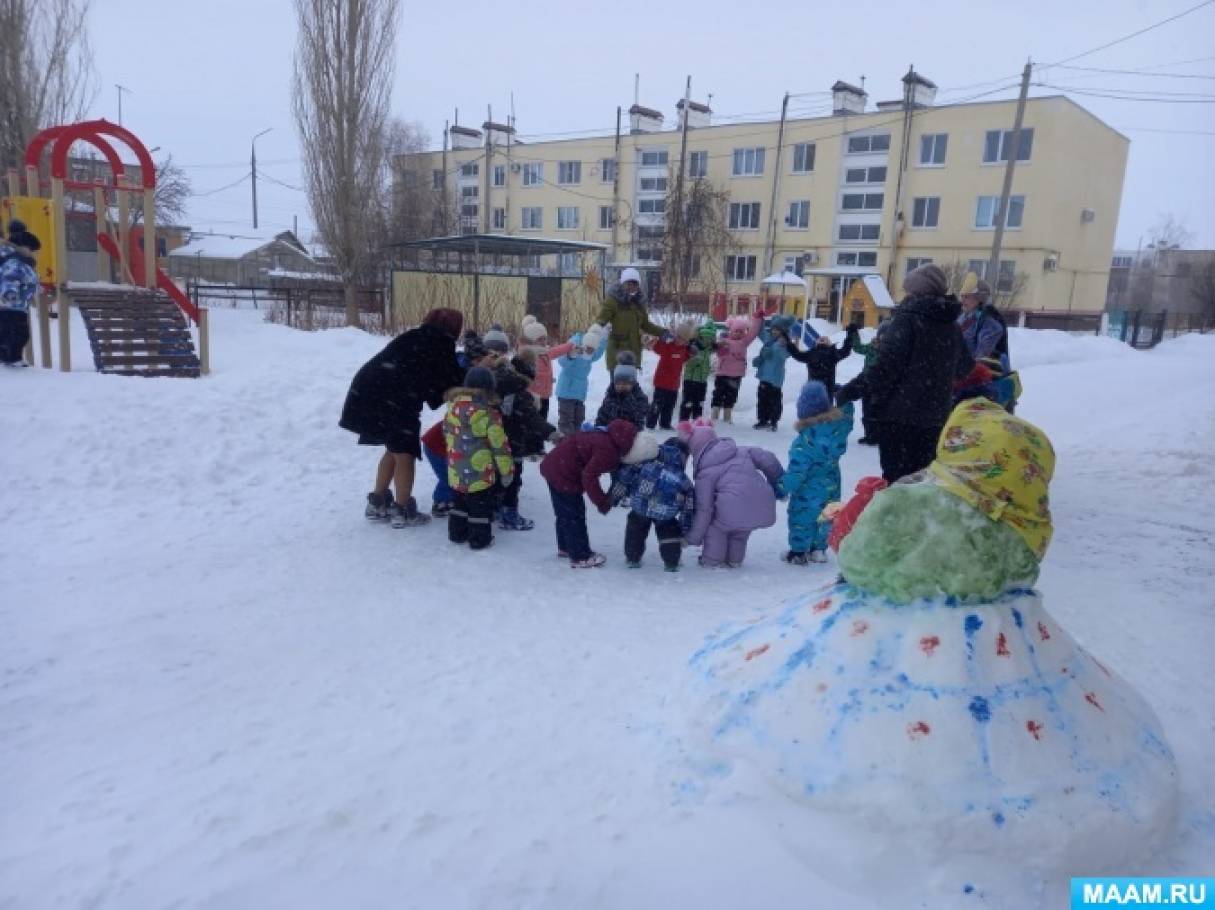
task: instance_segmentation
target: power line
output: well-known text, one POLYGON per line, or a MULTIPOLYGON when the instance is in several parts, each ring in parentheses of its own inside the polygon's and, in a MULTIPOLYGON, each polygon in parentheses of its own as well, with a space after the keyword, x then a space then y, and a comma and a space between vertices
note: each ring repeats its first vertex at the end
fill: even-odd
POLYGON ((237 180, 225 185, 212 190, 196 193, 189 194, 191 198, 198 198, 205 197, 217 194, 226 190, 231 189, 239 185, 251 177, 251 171, 237 180))
MULTIPOLYGON (((1138 95, 1168 98, 1176 97, 1185 98, 1199 98, 1215 100, 1215 94, 1209 92, 1182 92, 1154 89, 1139 89, 1116 87, 1064 84, 1052 84, 1047 87, 1053 87, 1070 91, 1075 90, 1094 92, 1107 92, 1133 96, 1138 95)), ((1033 83, 1037 85, 1047 86, 1046 83, 1033 83)))
POLYGON ((1149 97, 1124 94, 1117 94, 1110 92, 1093 91, 1054 85, 1046 83, 1033 83, 1037 86, 1054 89, 1083 96, 1103 98, 1112 100, 1133 101, 1166 104, 1215 104, 1215 97, 1201 98, 1149 97))
POLYGON ((1215 74, 1186 74, 1153 72, 1148 69, 1117 69, 1082 67, 1059 65, 1060 69, 1106 74, 1129 75, 1145 76, 1155 78, 1199 79, 1206 80, 1215 80, 1215 74))
POLYGON ((1215 0, 1202 0, 1204 1, 1181 12, 1131 33, 1104 44, 1052 63, 1043 65, 1041 68, 1060 65, 1080 59, 1122 43, 1177 20, 1198 10, 1214 4, 1215 0))

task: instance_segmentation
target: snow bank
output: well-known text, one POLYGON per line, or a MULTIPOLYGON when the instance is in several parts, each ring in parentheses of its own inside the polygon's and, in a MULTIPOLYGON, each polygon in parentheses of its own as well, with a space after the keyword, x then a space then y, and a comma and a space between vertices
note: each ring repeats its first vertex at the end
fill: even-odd
POLYGON ((1053 329, 1024 329, 1013 327, 1009 329, 1009 346, 1014 366, 1019 370, 1039 366, 1064 363, 1071 364, 1083 362, 1132 358, 1143 353, 1134 350, 1124 343, 1108 336, 1092 335, 1077 335, 1053 329))

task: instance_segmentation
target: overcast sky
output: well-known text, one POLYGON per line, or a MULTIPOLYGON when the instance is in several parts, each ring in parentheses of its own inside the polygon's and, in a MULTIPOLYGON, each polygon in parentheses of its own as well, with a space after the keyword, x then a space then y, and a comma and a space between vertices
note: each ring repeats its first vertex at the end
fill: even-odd
MULTIPOLYGON (((392 112, 422 124, 438 148, 444 121, 459 107, 462 121, 479 126, 492 103, 496 120, 507 114, 512 90, 520 135, 613 128, 615 106, 632 104, 634 72, 641 75, 641 102, 673 116, 689 73, 697 101, 712 93, 712 107, 720 116, 778 110, 783 92, 824 92, 837 78, 855 82, 864 74, 871 102, 901 97, 899 79, 910 63, 942 88, 937 101, 957 100, 992 87, 990 79, 1015 83, 1027 56, 1042 64, 1063 60, 1194 6, 1199 0, 1027 0, 1015 3, 926 1, 899 5, 862 0, 836 4, 691 2, 558 3, 540 0, 514 5, 468 0, 457 3, 403 4, 392 112)), ((196 227, 230 231, 251 230, 249 181, 220 190, 248 173, 250 137, 269 126, 273 131, 257 140, 261 229, 289 228, 297 215, 302 233, 310 234, 311 219, 303 193, 272 182, 301 186, 299 157, 290 99, 295 29, 292 0, 226 0, 148 5, 144 0, 94 0, 92 31, 100 89, 93 113, 117 120, 119 83, 131 90, 123 98, 123 124, 188 168, 196 193, 188 219, 196 227)), ((1034 79, 1084 92, 1140 94, 1151 101, 1112 99, 1072 93, 1074 100, 1132 139, 1117 235, 1118 246, 1134 248, 1161 214, 1173 213, 1193 231, 1195 246, 1215 247, 1215 107, 1195 96, 1215 99, 1215 3, 1127 42, 1074 61, 1074 66, 1210 77, 1167 78, 1051 68, 1034 79)), ((825 98, 819 95, 794 100, 806 110, 825 98)), ((1032 94, 1058 94, 1060 89, 1035 87, 1032 94)))

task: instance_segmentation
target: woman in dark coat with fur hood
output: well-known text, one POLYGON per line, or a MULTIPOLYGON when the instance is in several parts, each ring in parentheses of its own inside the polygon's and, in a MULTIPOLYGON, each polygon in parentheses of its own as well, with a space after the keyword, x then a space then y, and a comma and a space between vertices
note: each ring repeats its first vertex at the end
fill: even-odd
POLYGON ((448 389, 461 385, 463 376, 456 357, 455 343, 464 324, 461 312, 439 307, 429 312, 421 325, 399 335, 355 373, 338 425, 358 435, 359 444, 385 447, 377 469, 374 490, 368 494, 365 516, 373 521, 390 519, 393 527, 424 525, 430 517, 418 512, 412 493, 416 461, 421 458, 420 417, 423 404, 438 410, 448 389), (395 500, 389 489, 390 481, 396 489, 395 500))

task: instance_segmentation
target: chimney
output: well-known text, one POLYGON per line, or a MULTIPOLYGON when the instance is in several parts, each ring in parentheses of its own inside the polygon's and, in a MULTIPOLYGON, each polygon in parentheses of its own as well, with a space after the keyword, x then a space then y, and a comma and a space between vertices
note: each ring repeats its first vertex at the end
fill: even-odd
POLYGON ((640 105, 636 103, 629 108, 630 122, 630 133, 634 135, 639 134, 657 132, 661 130, 664 116, 661 112, 640 105))
POLYGON ((837 81, 831 88, 833 95, 833 113, 837 115, 863 113, 866 105, 867 93, 862 89, 842 81, 837 81))
POLYGON ((451 145, 454 150, 477 148, 482 145, 482 133, 478 130, 457 124, 449 127, 449 134, 451 141, 451 145))
POLYGON ((902 78, 903 83, 909 88, 909 95, 912 107, 917 108, 932 107, 938 87, 935 83, 912 70, 902 78))
POLYGON ((492 145, 506 145, 509 137, 513 137, 515 130, 513 126, 503 124, 488 120, 482 124, 482 128, 487 134, 492 145))
MULTIPOLYGON (((711 108, 707 105, 688 100, 687 125, 689 129, 711 126, 711 108)), ((680 99, 677 103, 677 111, 678 127, 682 130, 685 115, 684 100, 680 99)))

